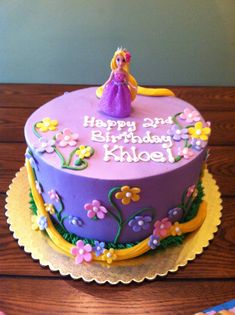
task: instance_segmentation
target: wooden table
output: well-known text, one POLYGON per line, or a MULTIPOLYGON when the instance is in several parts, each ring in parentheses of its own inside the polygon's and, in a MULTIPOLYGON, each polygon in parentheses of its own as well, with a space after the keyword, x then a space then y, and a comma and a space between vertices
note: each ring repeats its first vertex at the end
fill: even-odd
POLYGON ((1 84, 0 89, 0 202, 1 206, 0 217, 0 310, 5 311, 7 315, 34 314, 64 314, 68 315, 79 314, 164 314, 191 314, 214 305, 222 303, 235 297, 235 88, 211 87, 177 87, 171 88, 177 96, 195 105, 202 113, 205 119, 212 122, 213 132, 210 141, 211 148, 209 162, 209 169, 217 181, 223 196, 223 211, 222 224, 210 245, 205 251, 192 262, 174 274, 170 274, 166 277, 138 284, 110 286, 93 283, 86 283, 81 280, 74 281, 68 277, 63 278, 56 272, 52 272, 47 268, 43 268, 19 247, 8 228, 4 214, 5 194, 12 179, 17 171, 24 163, 24 154, 26 147, 24 140, 23 127, 30 114, 41 105, 66 91, 71 91, 82 87, 73 85, 29 85, 1 84))

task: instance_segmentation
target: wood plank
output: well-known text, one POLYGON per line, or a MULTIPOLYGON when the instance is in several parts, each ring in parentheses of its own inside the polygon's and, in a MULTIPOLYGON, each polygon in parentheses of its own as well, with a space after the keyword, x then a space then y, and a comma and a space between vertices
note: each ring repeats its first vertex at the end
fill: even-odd
MULTIPOLYGON (((235 219, 235 198, 224 198, 223 203, 224 210, 223 211, 222 223, 214 239, 210 243, 209 247, 204 250, 203 254, 197 257, 194 261, 189 263, 186 267, 182 268, 175 274, 169 274, 167 278, 176 278, 180 279, 185 278, 189 279, 226 278, 235 278, 235 229, 234 225, 235 219)), ((26 254, 18 245, 17 241, 13 238, 12 234, 9 230, 4 212, 5 199, 3 193, 0 197, 0 224, 0 275, 21 275, 49 277, 60 277, 59 273, 54 273, 50 272, 49 268, 42 268, 38 262, 33 261, 29 254, 26 254)))
MULTIPOLYGON (((47 102, 57 96, 61 95, 67 91, 69 92, 78 89, 88 87, 87 85, 72 85, 50 84, 0 84, 0 107, 23 107, 36 108, 47 102)), ((235 108, 235 87, 176 87, 169 87, 175 92, 176 96, 194 105, 201 111, 203 110, 210 111, 233 111, 235 108)))
POLYGON ((191 314, 234 298, 235 290, 235 281, 212 281, 208 283, 207 281, 194 282, 190 281, 179 281, 175 282, 169 281, 164 281, 146 282, 141 285, 134 284, 127 286, 122 285, 111 287, 107 285, 100 286, 94 283, 88 284, 78 281, 57 279, 53 280, 29 279, 12 279, 2 278, 0 289, 0 301, 1 309, 9 315, 28 315, 41 315, 48 314, 52 315, 61 314, 71 315, 78 314, 100 314, 104 315, 131 314, 135 315, 152 314, 159 314, 164 315, 175 314, 191 314))
MULTIPOLYGON (((210 170, 214 177, 217 181, 223 196, 235 196, 235 183, 234 179, 235 173, 235 148, 232 146, 227 146, 221 147, 210 147, 210 156, 208 161, 208 165, 210 170)), ((24 164, 24 155, 26 147, 25 143, 0 143, 0 192, 5 192, 8 188, 10 182, 14 175, 24 164)))
MULTIPOLYGON (((28 118, 32 113, 35 110, 31 108, 0 108, 0 142, 25 142, 24 133, 24 126, 28 118)), ((210 138, 210 145, 235 145, 235 136, 234 138, 235 130, 235 112, 224 111, 212 112, 204 111, 202 114, 206 121, 210 121, 212 125, 212 134, 210 138)))

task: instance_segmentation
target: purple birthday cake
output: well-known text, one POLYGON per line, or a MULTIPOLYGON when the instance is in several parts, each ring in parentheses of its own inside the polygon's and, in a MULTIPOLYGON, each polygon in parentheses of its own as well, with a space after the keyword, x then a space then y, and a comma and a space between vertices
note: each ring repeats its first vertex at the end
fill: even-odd
MULTIPOLYGON (((29 118, 25 126, 25 136, 28 147, 26 154, 26 164, 30 186, 30 204, 33 214, 33 227, 44 232, 59 247, 70 256, 75 256, 76 263, 94 260, 103 260, 109 262, 132 258, 151 250, 182 242, 185 234, 198 228, 205 218, 206 208, 202 200, 203 188, 200 179, 207 151, 207 142, 210 131, 210 127, 192 105, 178 98, 170 91, 162 96, 138 95, 132 100, 131 107, 122 114, 113 112, 109 114, 104 100, 97 98, 96 88, 87 88, 62 95, 52 100, 35 111, 29 118)), ((122 96, 122 84, 128 91, 128 83, 115 73, 111 87, 122 96)), ((148 90, 138 86, 138 92, 145 91, 148 95, 148 90)), ((118 106, 116 99, 115 108, 118 106)))

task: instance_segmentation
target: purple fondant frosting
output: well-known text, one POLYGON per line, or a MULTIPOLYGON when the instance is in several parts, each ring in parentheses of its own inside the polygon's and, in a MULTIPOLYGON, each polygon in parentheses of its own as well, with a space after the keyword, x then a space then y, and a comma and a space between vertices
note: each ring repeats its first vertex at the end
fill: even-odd
MULTIPOLYGON (((183 192, 190 186, 196 184, 199 179, 202 165, 206 154, 206 146, 200 150, 190 149, 193 153, 191 157, 186 156, 173 163, 172 158, 178 157, 181 149, 191 141, 189 140, 175 141, 169 132, 176 122, 171 118, 187 109, 195 111, 193 106, 175 97, 157 97, 137 96, 132 105, 132 111, 129 117, 120 119, 108 117, 98 111, 99 101, 96 97, 94 87, 65 94, 52 100, 35 111, 29 118, 25 126, 25 135, 28 146, 32 152, 37 165, 35 169, 37 180, 42 185, 43 191, 42 195, 46 204, 51 202, 47 192, 53 189, 58 193, 64 205, 63 216, 68 217, 79 217, 84 224, 81 226, 70 224, 69 219, 64 219, 64 225, 67 230, 82 237, 108 242, 113 242, 117 234, 118 222, 109 211, 102 220, 98 219, 94 220, 88 217, 84 205, 97 200, 108 210, 118 217, 116 206, 120 211, 123 223, 140 209, 147 209, 139 216, 151 216, 152 220, 149 224, 149 229, 141 229, 136 233, 127 223, 123 224, 118 240, 119 244, 141 240, 152 234, 154 223, 166 217, 170 209, 177 207, 180 203, 183 192), (74 170, 61 167, 61 160, 55 151, 49 154, 47 152, 41 153, 37 151, 39 140, 33 131, 35 124, 41 121, 46 117, 58 121, 57 130, 44 132, 38 131, 41 136, 48 139, 56 139, 56 135, 68 127, 73 133, 78 134, 77 149, 81 145, 94 148, 94 154, 86 159, 88 166, 82 170, 74 170), (120 191, 122 186, 136 187, 140 188, 139 201, 130 200, 129 204, 123 204, 121 199, 115 199, 115 193, 112 194, 113 205, 108 197, 111 190, 118 186, 120 191)), ((67 146, 62 148, 57 146, 67 160, 74 147, 67 146)), ((186 121, 179 119, 179 124, 184 128, 189 125, 186 121)), ((75 165, 78 156, 74 154, 71 159, 71 165, 75 165)), ((205 127, 205 122, 201 116, 201 121, 205 127)))

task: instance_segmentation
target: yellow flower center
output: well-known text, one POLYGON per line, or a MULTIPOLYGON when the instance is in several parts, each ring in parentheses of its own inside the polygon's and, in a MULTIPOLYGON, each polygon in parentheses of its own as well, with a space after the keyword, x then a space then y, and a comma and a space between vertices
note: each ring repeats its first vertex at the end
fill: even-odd
POLYGON ((109 252, 109 254, 108 252, 106 256, 108 257, 106 258, 111 258, 112 256, 113 255, 109 252))
POLYGON ((45 127, 49 127, 50 126, 50 122, 44 122, 45 127))
POLYGON ((197 129, 196 132, 197 135, 201 135, 202 131, 199 129, 197 129))
POLYGON ((127 198, 129 198, 133 195, 132 194, 131 192, 127 192, 126 195, 127 198))

